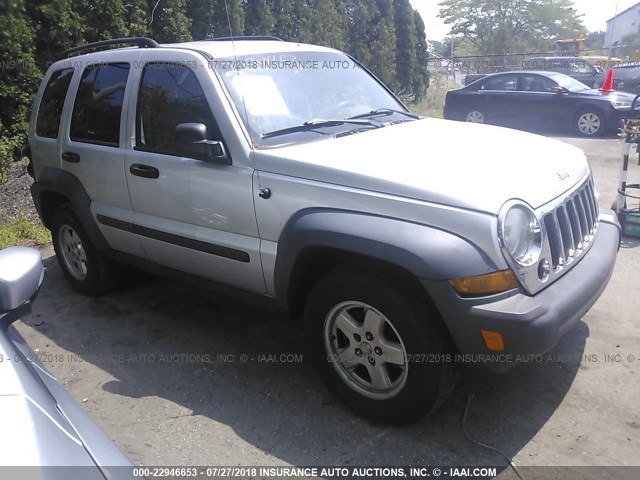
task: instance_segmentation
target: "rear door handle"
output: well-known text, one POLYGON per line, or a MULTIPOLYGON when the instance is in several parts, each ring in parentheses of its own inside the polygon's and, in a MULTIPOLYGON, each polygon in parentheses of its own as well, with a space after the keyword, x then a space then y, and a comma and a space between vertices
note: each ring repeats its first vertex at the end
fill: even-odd
POLYGON ((154 179, 158 179, 160 174, 159 170, 156 168, 148 165, 138 164, 132 164, 130 167, 130 173, 136 176, 144 178, 154 179))
POLYGON ((71 163, 79 163, 80 161, 80 155, 76 153, 70 152, 63 152, 62 155, 62 160, 71 163))

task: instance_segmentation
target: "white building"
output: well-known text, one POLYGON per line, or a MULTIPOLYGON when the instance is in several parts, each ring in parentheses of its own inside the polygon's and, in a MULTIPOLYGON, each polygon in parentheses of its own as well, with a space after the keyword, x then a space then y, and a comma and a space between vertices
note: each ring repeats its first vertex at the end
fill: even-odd
POLYGON ((622 44, 622 39, 629 35, 640 33, 640 3, 637 4, 620 13, 607 21, 607 27, 604 45, 605 48, 622 44))

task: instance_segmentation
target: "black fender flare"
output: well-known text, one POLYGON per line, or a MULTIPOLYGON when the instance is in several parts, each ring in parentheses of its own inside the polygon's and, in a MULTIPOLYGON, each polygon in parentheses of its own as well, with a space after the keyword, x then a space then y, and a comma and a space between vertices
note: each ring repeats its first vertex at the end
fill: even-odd
POLYGON ((487 274, 499 270, 492 261, 478 248, 459 236, 437 228, 392 218, 350 211, 318 208, 304 209, 292 216, 283 229, 278 244, 274 275, 274 291, 279 304, 286 308, 290 306, 291 279, 298 257, 308 248, 329 248, 368 257, 388 263, 403 269, 419 279, 440 280, 487 274))
POLYGON ((91 200, 79 179, 74 175, 59 168, 45 167, 39 174, 36 182, 32 184, 31 191, 35 206, 42 221, 47 228, 51 229, 50 220, 46 214, 47 206, 43 204, 43 198, 48 193, 55 193, 67 198, 71 204, 73 210, 83 226, 96 249, 101 250, 106 250, 110 248, 108 243, 102 234, 91 212, 91 200))

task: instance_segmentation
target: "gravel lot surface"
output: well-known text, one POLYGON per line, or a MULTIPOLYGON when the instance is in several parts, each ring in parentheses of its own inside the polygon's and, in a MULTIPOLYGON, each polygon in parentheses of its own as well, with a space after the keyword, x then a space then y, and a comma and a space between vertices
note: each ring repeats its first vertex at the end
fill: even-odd
POLYGON ((32 178, 26 173, 26 166, 20 163, 14 163, 8 170, 6 181, 0 184, 0 221, 9 218, 15 218, 21 213, 31 220, 35 220, 38 216, 32 201, 30 193, 30 187, 32 183, 32 178))
MULTIPOLYGON (((98 299, 75 294, 62 277, 51 248, 45 249, 46 279, 32 317, 16 326, 54 375, 135 463, 147 465, 415 465, 507 465, 503 456, 469 442, 460 428, 469 392, 475 393, 467 419, 467 430, 478 439, 499 448, 522 466, 640 465, 640 241, 624 241, 613 278, 598 303, 554 348, 551 361, 523 366, 507 374, 467 373, 452 397, 435 415, 409 427, 393 428, 366 420, 345 409, 322 385, 311 367, 297 358, 303 354, 302 339, 295 323, 286 321, 280 313, 154 277, 134 275, 116 292, 98 299)), ((617 139, 584 140, 560 139, 583 148, 591 161, 603 208, 610 205, 615 195, 620 159, 620 145, 617 139)), ((595 469, 580 472, 579 478, 602 478, 595 469)), ((535 469, 528 478, 543 478, 543 472, 535 469)), ((498 477, 515 478, 507 468, 498 477)))

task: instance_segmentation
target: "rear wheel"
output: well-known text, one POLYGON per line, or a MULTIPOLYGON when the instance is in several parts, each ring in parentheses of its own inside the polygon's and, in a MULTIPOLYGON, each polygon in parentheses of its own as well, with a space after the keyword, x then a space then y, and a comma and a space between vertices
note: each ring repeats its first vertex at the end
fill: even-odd
POLYGON ((606 130, 607 126, 603 114, 596 110, 584 110, 577 115, 575 121, 575 128, 578 134, 587 137, 594 137, 602 135, 606 130))
POLYGON ((322 378, 332 391, 351 408, 359 413, 388 423, 401 424, 415 421, 436 408, 449 396, 457 380, 457 369, 453 361, 451 342, 441 326, 437 313, 427 300, 386 276, 370 272, 358 272, 356 268, 341 268, 326 275, 312 290, 305 310, 307 339, 310 352, 322 378))
POLYGON ((115 276, 113 263, 102 253, 96 250, 85 230, 70 207, 62 206, 55 212, 51 227, 53 245, 60 266, 65 276, 74 288, 81 293, 93 295, 105 293, 113 286, 115 276))
POLYGON ((486 123, 486 117, 484 113, 478 110, 473 110, 469 112, 468 112, 466 116, 465 117, 465 121, 471 123, 486 123))

